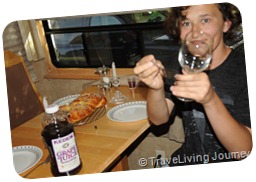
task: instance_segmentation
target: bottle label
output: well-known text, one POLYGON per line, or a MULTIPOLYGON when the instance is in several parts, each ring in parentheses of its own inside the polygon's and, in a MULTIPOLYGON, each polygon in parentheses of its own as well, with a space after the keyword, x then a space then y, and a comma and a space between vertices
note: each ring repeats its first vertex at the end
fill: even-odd
POLYGON ((73 170, 75 168, 80 165, 80 160, 76 143, 74 135, 74 132, 73 132, 65 136, 55 139, 52 140, 52 143, 54 154, 57 164, 59 172, 63 173, 66 172, 73 170))

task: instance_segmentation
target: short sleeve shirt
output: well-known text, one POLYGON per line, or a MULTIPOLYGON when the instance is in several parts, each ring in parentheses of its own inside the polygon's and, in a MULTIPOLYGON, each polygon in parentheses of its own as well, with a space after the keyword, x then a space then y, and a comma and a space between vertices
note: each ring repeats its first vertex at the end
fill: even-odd
MULTIPOLYGON (((221 144, 215 135, 211 126, 207 118, 207 116, 201 104, 194 102, 183 102, 179 100, 171 94, 170 87, 173 83, 175 79, 165 80, 165 94, 167 98, 172 100, 175 104, 175 109, 176 113, 181 115, 183 121, 185 136, 185 141, 181 147, 172 154, 171 166, 176 165, 184 165, 205 163, 229 161, 234 160, 234 155, 240 155, 236 153, 229 153, 221 144)), ((248 94, 246 70, 244 52, 243 48, 238 50, 232 50, 230 54, 227 58, 221 65, 214 69, 206 72, 215 91, 222 101, 232 116, 240 123, 251 128, 248 94)), ((177 55, 172 55, 168 62, 168 59, 164 59, 163 63, 166 68, 174 72, 180 71, 181 69, 177 60, 177 55)))

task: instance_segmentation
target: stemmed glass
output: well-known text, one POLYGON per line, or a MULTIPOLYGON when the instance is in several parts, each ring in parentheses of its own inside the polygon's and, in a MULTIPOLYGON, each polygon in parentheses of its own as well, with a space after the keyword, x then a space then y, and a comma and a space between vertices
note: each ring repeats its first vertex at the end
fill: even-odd
POLYGON ((105 84, 104 78, 109 78, 109 70, 111 70, 107 67, 103 65, 103 67, 100 67, 96 69, 97 74, 98 72, 100 79, 99 77, 99 82, 97 86, 100 88, 103 88, 104 86, 104 82, 105 84))
MULTIPOLYGON (((212 56, 212 48, 213 40, 211 36, 205 32, 201 31, 200 32, 196 31, 190 31, 185 37, 185 38, 182 43, 179 52, 178 60, 180 64, 180 65, 187 73, 192 74, 201 72, 205 70, 210 64, 212 56)), ((184 98, 178 98, 181 100, 185 102, 193 101, 192 99, 184 98)))
POLYGON ((135 99, 135 89, 137 86, 137 77, 135 75, 131 75, 127 77, 127 80, 128 86, 132 93, 132 99, 135 99))

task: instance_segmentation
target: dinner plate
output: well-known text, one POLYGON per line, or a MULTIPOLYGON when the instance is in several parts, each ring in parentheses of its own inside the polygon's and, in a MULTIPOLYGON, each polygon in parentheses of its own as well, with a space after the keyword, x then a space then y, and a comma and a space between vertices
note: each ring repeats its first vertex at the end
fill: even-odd
POLYGON ((136 101, 132 102, 128 102, 114 107, 108 111, 107 116, 110 120, 118 122, 131 122, 138 121, 144 119, 145 119, 148 117, 146 107, 146 101, 136 101))
POLYGON ((43 153, 41 149, 35 146, 16 146, 15 148, 14 146, 12 150, 13 154, 13 161, 15 169, 18 174, 22 173, 33 167, 33 166, 37 164, 42 157, 43 153))
POLYGON ((79 94, 74 94, 76 95, 71 95, 63 97, 55 101, 53 104, 56 104, 60 106, 71 103, 71 102, 80 96, 79 94))

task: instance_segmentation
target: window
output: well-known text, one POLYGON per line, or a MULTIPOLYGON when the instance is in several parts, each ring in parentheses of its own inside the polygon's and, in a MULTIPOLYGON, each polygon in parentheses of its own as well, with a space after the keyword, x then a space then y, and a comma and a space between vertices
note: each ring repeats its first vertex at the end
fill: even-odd
POLYGON ((96 16, 86 16, 70 17, 42 20, 47 43, 49 48, 51 60, 54 66, 58 68, 95 68, 104 65, 109 67, 114 60, 117 68, 130 68, 134 67, 137 61, 143 56, 151 53, 157 55, 165 54, 167 50, 177 49, 176 43, 171 40, 166 34, 163 27, 163 23, 167 15, 167 10, 161 11, 150 11, 127 14, 96 16))

